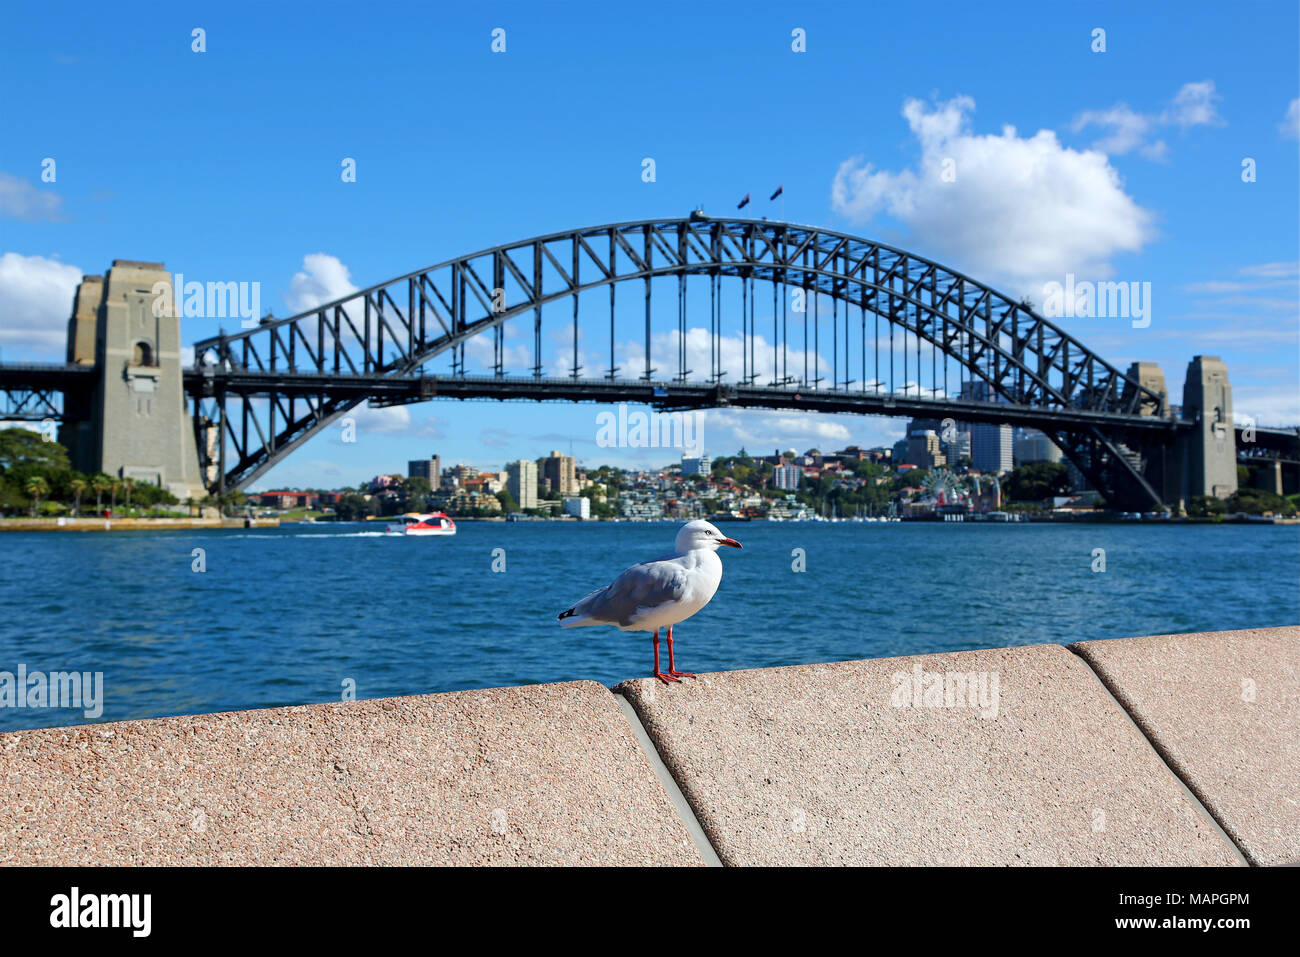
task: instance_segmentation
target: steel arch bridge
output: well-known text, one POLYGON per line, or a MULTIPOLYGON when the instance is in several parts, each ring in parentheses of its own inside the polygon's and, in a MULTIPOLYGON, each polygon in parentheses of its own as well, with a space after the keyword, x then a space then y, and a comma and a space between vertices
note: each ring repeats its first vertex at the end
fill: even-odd
POLYGON ((287 319, 266 318, 253 328, 196 342, 194 368, 185 372, 200 448, 214 492, 244 487, 315 434, 367 399, 380 406, 444 397, 645 403, 663 409, 730 407, 944 417, 962 421, 1021 424, 1043 429, 1111 503, 1146 508, 1165 498, 1146 477, 1146 462, 1193 424, 1169 417, 1165 398, 1113 366, 1025 303, 915 253, 831 230, 782 222, 709 218, 698 212, 687 218, 618 223, 546 235, 478 251, 369 287, 287 319), (543 314, 558 314, 562 345, 547 368, 543 314), (705 305, 698 283, 708 281, 708 336, 694 335, 687 311, 705 305), (517 365, 521 324, 531 332, 531 360, 520 375, 507 370, 507 356, 517 365), (652 293, 667 286, 674 305, 655 314, 652 293), (608 331, 608 349, 593 353, 586 345, 608 331), (595 354, 605 366, 595 376, 583 371, 595 354), (481 367, 469 370, 466 347, 481 367))

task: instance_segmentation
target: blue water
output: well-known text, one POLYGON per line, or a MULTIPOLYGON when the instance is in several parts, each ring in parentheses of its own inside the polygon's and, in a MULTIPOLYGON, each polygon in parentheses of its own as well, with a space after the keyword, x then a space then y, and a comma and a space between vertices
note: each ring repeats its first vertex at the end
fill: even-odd
MULTIPOLYGON (((605 628, 559 629, 555 615, 632 563, 669 551, 676 526, 631 524, 461 523, 458 536, 444 539, 388 537, 371 525, 291 526, 275 529, 148 532, 0 534, 0 671, 102 671, 105 720, 339 700, 346 679, 361 698, 583 678, 609 683, 650 673, 650 636, 605 628), (205 549, 206 573, 191 571, 194 548, 205 549), (496 548, 504 548, 505 572, 491 571, 496 548)), ((744 551, 723 550, 724 578, 713 603, 677 629, 678 668, 697 672, 1047 642, 1294 624, 1300 621, 1300 526, 813 524, 731 523, 725 529, 744 543, 744 551), (792 572, 793 548, 805 549, 807 572, 792 572), (1090 571, 1095 548, 1105 548, 1106 572, 1090 571)), ((0 708, 0 730, 87 723, 81 710, 0 708)))

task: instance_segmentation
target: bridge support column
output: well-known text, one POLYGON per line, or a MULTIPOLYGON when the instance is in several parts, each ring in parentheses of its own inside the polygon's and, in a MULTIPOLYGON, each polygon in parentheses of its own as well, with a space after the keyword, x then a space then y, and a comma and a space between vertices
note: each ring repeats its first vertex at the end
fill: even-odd
POLYGON ((1209 496, 1226 499, 1237 491, 1235 433, 1233 424, 1231 389, 1225 364, 1216 356, 1196 356, 1189 364, 1184 387, 1182 417, 1196 421, 1198 428, 1180 441, 1179 457, 1182 467, 1182 497, 1209 496))
POLYGON ((1260 463, 1255 470, 1253 485, 1258 488, 1280 495, 1284 494, 1282 463, 1279 459, 1260 463))
POLYGON ((94 310, 94 364, 100 371, 89 422, 81 433, 67 436, 75 442, 74 463, 80 469, 162 486, 182 501, 204 497, 192 424, 186 408, 180 350, 180 324, 177 315, 155 315, 155 282, 172 283, 162 263, 115 260, 106 277, 86 277, 79 288, 74 314, 69 324, 69 360, 86 363, 86 326, 94 310))
MULTIPOLYGON (((1166 442, 1156 442, 1137 449, 1141 456, 1143 476, 1158 494, 1162 503, 1168 507, 1176 506, 1181 493, 1179 458, 1166 442)), ((1133 362, 1126 373, 1141 386, 1165 398, 1162 409, 1153 401, 1142 401, 1138 407, 1139 414, 1150 417, 1158 415, 1169 416, 1168 395, 1165 376, 1158 364, 1149 362, 1133 362)))
MULTIPOLYGON (((103 299, 103 277, 96 275, 83 276, 74 298, 73 312, 68 322, 66 360, 68 364, 93 367, 96 363, 96 332, 98 312, 103 299)), ((89 416, 93 399, 89 396, 82 397, 81 408, 76 419, 68 414, 70 397, 65 395, 65 419, 58 432, 58 441, 68 449, 71 467, 88 475, 98 470, 95 462, 98 434, 89 416)))

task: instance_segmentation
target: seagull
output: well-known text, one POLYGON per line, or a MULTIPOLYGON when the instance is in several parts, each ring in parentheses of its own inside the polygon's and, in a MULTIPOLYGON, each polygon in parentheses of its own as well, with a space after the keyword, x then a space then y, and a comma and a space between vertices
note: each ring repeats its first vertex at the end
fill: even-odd
POLYGON ((742 549, 740 542, 726 536, 708 521, 697 520, 686 523, 676 534, 674 554, 631 566, 610 584, 593 592, 557 616, 563 628, 600 625, 614 626, 624 631, 652 631, 654 646, 654 675, 666 684, 696 675, 674 669, 673 626, 697 613, 712 599, 720 584, 723 567, 717 551, 721 545, 742 549), (659 630, 666 626, 669 668, 666 673, 660 670, 659 649, 659 630))

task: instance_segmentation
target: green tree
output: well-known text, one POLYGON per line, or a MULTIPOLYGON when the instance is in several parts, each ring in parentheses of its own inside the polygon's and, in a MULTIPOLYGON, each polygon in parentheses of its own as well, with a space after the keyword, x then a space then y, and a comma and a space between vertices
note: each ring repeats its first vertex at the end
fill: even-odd
POLYGON ((32 516, 35 517, 38 512, 41 498, 45 496, 49 490, 49 484, 43 477, 37 476, 32 476, 26 480, 24 487, 26 492, 32 499, 32 516))
POLYGON ((412 476, 403 480, 401 484, 402 503, 405 510, 423 512, 429 510, 429 501, 432 495, 432 488, 428 479, 421 476, 412 476))
POLYGON ((1187 513, 1190 518, 1202 518, 1222 516, 1226 510, 1225 502, 1213 496, 1192 496, 1187 503, 1187 513))
POLYGON ((1246 487, 1240 489, 1227 500, 1226 511, 1230 513, 1243 513, 1253 515, 1259 515, 1270 512, 1278 516, 1290 516, 1295 514, 1296 509, 1288 500, 1268 490, 1246 487))
POLYGON ((56 442, 50 441, 40 434, 29 429, 18 427, 0 429, 0 473, 9 474, 28 466, 31 470, 30 474, 46 474, 70 468, 66 448, 56 442))
POLYGON ((373 501, 356 492, 349 492, 341 496, 335 507, 336 514, 341 521, 355 521, 364 520, 368 515, 376 514, 376 507, 373 501))
POLYGON ((1044 462, 1033 462, 1018 467, 1011 472, 1006 481, 1005 487, 1009 500, 1025 502, 1040 502, 1052 496, 1067 494, 1070 490, 1068 467, 1062 463, 1044 462))
POLYGON ((74 516, 80 516, 80 511, 81 499, 88 486, 87 482, 84 478, 77 476, 70 480, 68 484, 69 491, 75 496, 74 507, 74 516))
POLYGON ((96 495, 96 507, 97 513, 102 513, 102 499, 105 492, 109 491, 113 483, 112 478, 104 473, 100 472, 93 475, 90 480, 91 487, 96 495))

